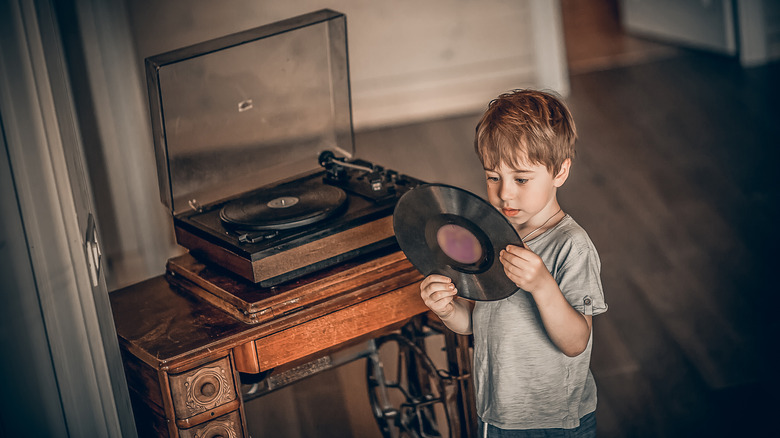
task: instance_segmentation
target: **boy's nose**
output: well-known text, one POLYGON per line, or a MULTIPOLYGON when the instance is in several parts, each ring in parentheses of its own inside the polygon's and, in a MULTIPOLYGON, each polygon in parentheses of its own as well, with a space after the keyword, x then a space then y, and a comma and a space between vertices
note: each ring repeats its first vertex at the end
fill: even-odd
POLYGON ((499 190, 499 195, 500 199, 505 200, 509 200, 513 198, 514 188, 511 181, 504 180, 501 184, 499 190))

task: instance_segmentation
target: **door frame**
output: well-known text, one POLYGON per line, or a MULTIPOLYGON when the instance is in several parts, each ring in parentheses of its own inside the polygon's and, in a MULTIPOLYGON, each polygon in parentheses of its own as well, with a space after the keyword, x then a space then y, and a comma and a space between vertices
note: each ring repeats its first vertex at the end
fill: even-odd
MULTIPOLYGON (((13 383, 39 393, 26 396, 46 400, 51 412, 58 403, 61 414, 38 416, 38 412, 24 412, 29 406, 17 405, 3 415, 3 432, 30 431, 24 426, 31 421, 48 422, 33 427, 57 431, 65 427, 69 436, 135 436, 136 432, 104 276, 99 258, 99 233, 94 224, 94 209, 73 102, 55 10, 51 0, 11 0, 0 4, 0 114, 10 179, 3 187, 4 204, 18 207, 6 213, 24 234, 8 241, 24 244, 2 246, 3 256, 17 261, 23 269, 9 271, 3 282, 3 295, 15 298, 20 308, 6 310, 20 315, 15 324, 35 328, 41 336, 34 338, 33 356, 17 358, 21 368, 27 359, 37 361, 31 366, 54 387, 13 383), (94 269, 90 270, 89 257, 94 255, 94 269)), ((18 350, 26 338, 22 336, 10 342, 18 350)))

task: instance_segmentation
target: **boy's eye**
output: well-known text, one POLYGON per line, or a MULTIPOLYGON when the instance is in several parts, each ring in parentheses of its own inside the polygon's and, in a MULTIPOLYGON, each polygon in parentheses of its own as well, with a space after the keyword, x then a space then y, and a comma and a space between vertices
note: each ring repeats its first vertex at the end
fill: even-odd
POLYGON ((524 184, 528 182, 528 179, 523 179, 517 178, 519 179, 515 179, 516 182, 520 184, 524 184))
POLYGON ((500 179, 497 177, 491 176, 487 176, 487 181, 492 182, 496 182, 500 179))

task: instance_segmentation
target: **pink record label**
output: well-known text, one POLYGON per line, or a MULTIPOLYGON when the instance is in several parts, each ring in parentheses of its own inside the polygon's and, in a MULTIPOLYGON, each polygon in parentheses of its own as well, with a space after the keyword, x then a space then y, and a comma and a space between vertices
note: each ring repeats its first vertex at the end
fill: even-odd
POLYGON ((453 224, 447 224, 440 227, 437 232, 437 241, 439 246, 447 256, 459 263, 466 264, 473 264, 479 261, 483 257, 483 252, 480 243, 474 234, 465 228, 461 226, 453 224))

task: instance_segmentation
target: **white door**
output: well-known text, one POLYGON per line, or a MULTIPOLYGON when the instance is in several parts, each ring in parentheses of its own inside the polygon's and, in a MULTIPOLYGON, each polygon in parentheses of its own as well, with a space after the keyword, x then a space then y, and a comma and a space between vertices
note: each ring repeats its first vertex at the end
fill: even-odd
POLYGON ((646 37, 673 44, 730 55, 737 55, 737 49, 733 3, 731 0, 620 0, 621 22, 627 33, 641 37, 646 37))

